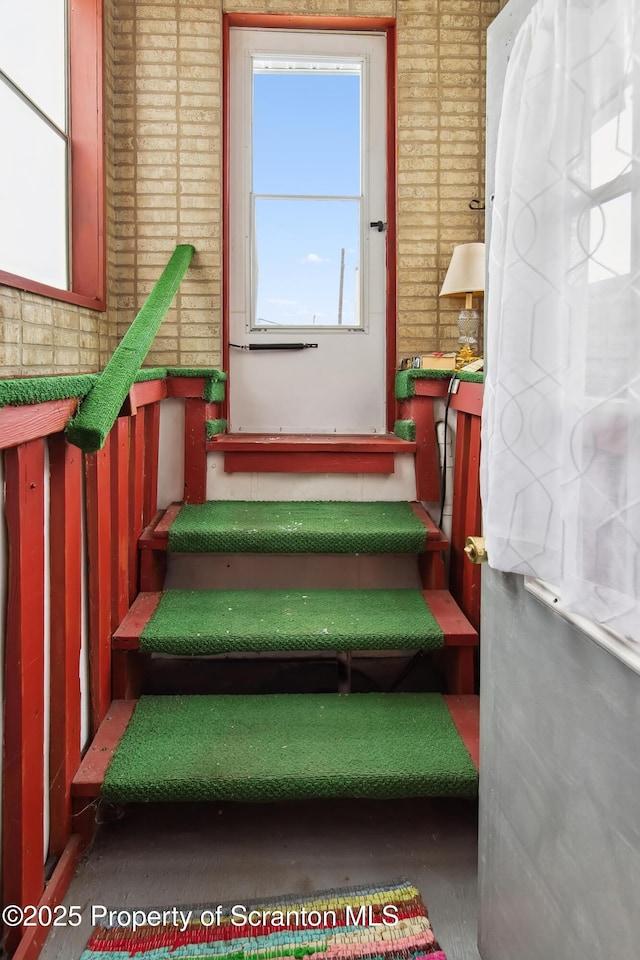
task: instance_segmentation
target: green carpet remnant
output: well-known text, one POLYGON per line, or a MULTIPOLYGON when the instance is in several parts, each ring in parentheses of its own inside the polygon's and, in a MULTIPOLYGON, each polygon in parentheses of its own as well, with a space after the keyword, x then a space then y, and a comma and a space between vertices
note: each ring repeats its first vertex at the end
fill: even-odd
POLYGON ((465 382, 482 383, 484 382, 484 376, 483 372, 478 372, 459 370, 456 375, 458 379, 465 382))
POLYGON ((82 375, 65 375, 23 378, 9 378, 0 380, 0 407, 26 405, 62 399, 79 398, 86 396, 98 380, 99 374, 86 374, 82 375))
POLYGON ((169 530, 169 550, 176 552, 320 553, 418 553, 424 550, 427 532, 407 502, 278 502, 256 501, 212 501, 204 504, 183 506, 169 530))
MULTIPOLYGON (((401 400, 410 399, 415 396, 415 380, 441 380, 450 379, 453 372, 449 370, 407 369, 396 373, 395 384, 395 391, 396 399, 401 400)), ((480 372, 465 371, 461 370, 453 374, 457 379, 467 382, 484 383, 484 374, 480 372)))
POLYGON ((169 261, 141 309, 82 405, 80 411, 67 427, 67 436, 70 442, 87 452, 94 452, 101 449, 151 345, 159 327, 172 301, 196 249, 190 245, 184 244, 177 246, 169 261))
POLYGON ((398 438, 413 442, 416 440, 416 428, 414 420, 395 420, 394 433, 398 438))
POLYGON ((411 368, 396 372, 395 383, 395 391, 396 399, 400 400, 409 399, 415 396, 415 380, 449 380, 452 374, 452 370, 441 370, 413 369, 411 368))
POLYGON ((142 697, 108 768, 103 789, 104 799, 113 802, 177 801, 270 801, 290 799, 350 797, 397 798, 412 796, 475 797, 477 790, 477 773, 440 694, 371 694, 318 694, 187 696, 142 697))
POLYGON ((210 402, 222 402, 224 398, 227 374, 217 368, 209 367, 188 367, 184 368, 170 367, 155 367, 153 368, 141 368, 136 375, 135 382, 139 382, 170 377, 193 378, 203 378, 205 381, 202 398, 210 402))
POLYGON ((233 652, 331 650, 440 649, 443 645, 443 633, 428 607, 419 589, 342 590, 165 590, 157 609, 141 635, 141 650, 181 655, 203 655, 233 652))
POLYGON ((227 423, 226 419, 220 418, 205 421, 206 433, 206 438, 210 439, 226 432, 227 427, 227 423))

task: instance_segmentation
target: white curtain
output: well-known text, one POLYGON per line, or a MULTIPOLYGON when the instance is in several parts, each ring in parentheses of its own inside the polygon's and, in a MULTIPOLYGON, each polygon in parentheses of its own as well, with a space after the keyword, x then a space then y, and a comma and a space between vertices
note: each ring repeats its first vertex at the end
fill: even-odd
POLYGON ((508 66, 499 129, 487 299, 487 361, 481 467, 484 526, 490 565, 496 569, 536 576, 559 586, 563 606, 640 641, 640 0, 539 0, 516 38, 508 66))

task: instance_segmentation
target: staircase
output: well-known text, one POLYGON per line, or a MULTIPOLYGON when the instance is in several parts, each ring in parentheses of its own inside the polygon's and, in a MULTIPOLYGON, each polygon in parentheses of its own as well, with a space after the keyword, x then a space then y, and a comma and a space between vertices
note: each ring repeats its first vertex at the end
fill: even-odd
POLYGON ((474 693, 474 654, 479 637, 446 589, 444 555, 448 542, 410 488, 395 478, 394 458, 414 458, 415 444, 393 438, 268 438, 223 436, 206 443, 220 498, 201 503, 174 503, 158 513, 139 541, 141 590, 112 636, 115 698, 74 780, 73 792, 78 808, 99 797, 115 802, 226 800, 259 801, 341 797, 476 796, 478 700, 474 693), (203 674, 223 657, 265 658, 277 654, 291 658, 317 657, 339 662, 335 692, 142 694, 141 675, 150 658, 194 658, 203 674), (441 692, 409 693, 387 692, 351 693, 350 670, 360 655, 385 658, 391 652, 407 659, 420 652, 437 660, 447 681, 441 692), (312 486, 300 488, 300 474, 330 473, 331 491, 342 489, 350 499, 306 499, 317 495, 316 476, 307 477, 312 486), (294 491, 292 500, 266 500, 262 491, 275 489, 276 480, 280 491, 294 491), (263 488, 254 481, 233 484, 226 473, 254 475, 263 474, 263 488), (404 490, 410 495, 404 500, 381 498, 404 490), (291 485, 283 481, 283 471, 290 471, 291 485))

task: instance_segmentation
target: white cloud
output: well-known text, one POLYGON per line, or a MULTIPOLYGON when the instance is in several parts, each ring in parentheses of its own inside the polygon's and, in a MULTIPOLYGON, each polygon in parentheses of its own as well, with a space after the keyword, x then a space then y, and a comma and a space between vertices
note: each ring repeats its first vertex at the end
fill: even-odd
POLYGON ((315 264, 325 262, 330 262, 325 258, 321 258, 318 254, 314 253, 310 253, 299 261, 302 263, 310 263, 315 264))

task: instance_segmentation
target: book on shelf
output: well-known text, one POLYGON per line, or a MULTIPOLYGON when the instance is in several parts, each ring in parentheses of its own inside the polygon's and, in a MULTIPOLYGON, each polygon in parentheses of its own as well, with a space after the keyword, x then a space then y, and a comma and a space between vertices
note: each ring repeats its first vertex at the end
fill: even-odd
POLYGON ((445 370, 456 370, 456 352, 433 352, 403 359, 400 365, 400 369, 422 369, 445 370))

